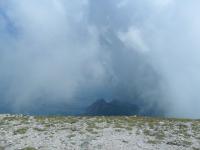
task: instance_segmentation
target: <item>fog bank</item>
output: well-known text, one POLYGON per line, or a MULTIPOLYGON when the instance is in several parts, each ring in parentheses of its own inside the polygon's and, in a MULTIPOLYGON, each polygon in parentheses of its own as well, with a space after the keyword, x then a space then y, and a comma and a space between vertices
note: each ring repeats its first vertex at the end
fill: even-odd
MULTIPOLYGON (((66 112, 75 113, 79 112, 81 108, 90 104, 98 99, 103 98, 109 101, 115 99, 131 102, 140 106, 142 112, 149 112, 154 111, 159 114, 164 114, 171 117, 186 117, 199 118, 200 114, 198 107, 200 104, 199 95, 200 83, 200 44, 198 40, 200 38, 199 1, 195 0, 188 1, 184 0, 142 0, 74 0, 73 2, 69 0, 19 0, 2 0, 0 3, 0 106, 1 112, 27 113, 35 111, 42 114, 42 108, 52 106, 58 105, 58 109, 62 106, 66 104, 66 112)), ((58 110, 46 110, 48 113, 52 114, 58 110)))

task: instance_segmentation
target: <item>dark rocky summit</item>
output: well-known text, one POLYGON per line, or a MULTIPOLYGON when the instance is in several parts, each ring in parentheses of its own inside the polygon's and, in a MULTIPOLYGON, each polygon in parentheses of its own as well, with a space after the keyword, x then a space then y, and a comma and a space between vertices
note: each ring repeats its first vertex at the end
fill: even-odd
POLYGON ((112 100, 111 102, 107 102, 103 99, 99 99, 101 100, 98 100, 89 106, 86 110, 86 115, 99 116, 114 116, 131 115, 135 115, 139 113, 139 109, 138 106, 135 105, 127 102, 123 102, 118 100, 112 100))

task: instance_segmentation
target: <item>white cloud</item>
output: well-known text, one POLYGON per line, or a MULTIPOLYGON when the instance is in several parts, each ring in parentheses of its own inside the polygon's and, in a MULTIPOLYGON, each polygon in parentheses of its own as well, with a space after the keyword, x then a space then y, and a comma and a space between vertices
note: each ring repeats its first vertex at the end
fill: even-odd
POLYGON ((132 27, 128 29, 128 31, 124 33, 122 32, 119 33, 118 36, 123 43, 129 48, 133 49, 135 52, 135 50, 141 52, 148 52, 149 50, 144 41, 143 38, 141 31, 139 29, 132 27))
POLYGON ((162 9, 170 5, 175 1, 173 0, 155 0, 151 1, 153 0, 149 0, 149 2, 154 4, 156 8, 161 9, 162 9))
MULTIPOLYGON (((199 104, 200 74, 198 69, 200 63, 199 52, 200 46, 199 42, 200 32, 199 27, 200 1, 164 0, 120 0, 116 2, 115 0, 106 1, 94 0, 27 0, 0 0, 0 8, 7 16, 0 15, 0 81, 7 82, 5 94, 11 101, 15 100, 19 105, 36 99, 47 92, 50 96, 54 95, 56 100, 65 99, 68 103, 72 100, 74 96, 80 93, 85 93, 91 95, 98 95, 98 92, 111 93, 117 88, 122 89, 128 89, 119 94, 129 96, 125 91, 134 91, 135 87, 143 87, 141 91, 145 92, 146 83, 143 78, 148 79, 145 75, 146 71, 143 66, 145 61, 142 55, 148 53, 148 59, 153 60, 149 65, 157 69, 162 78, 165 87, 165 94, 162 98, 174 106, 170 111, 172 115, 189 116, 195 117, 199 116, 200 112, 195 104, 199 104), (110 82, 113 78, 118 80, 119 86, 114 88, 110 86, 110 82), (121 46, 120 39, 126 47, 121 46), (108 21, 104 16, 110 16, 108 21), (127 52, 126 48, 133 50, 127 52), (133 82, 137 80, 140 84, 133 82), (106 31, 102 32, 106 27, 106 31)), ((156 100, 161 104, 163 102, 156 100)))

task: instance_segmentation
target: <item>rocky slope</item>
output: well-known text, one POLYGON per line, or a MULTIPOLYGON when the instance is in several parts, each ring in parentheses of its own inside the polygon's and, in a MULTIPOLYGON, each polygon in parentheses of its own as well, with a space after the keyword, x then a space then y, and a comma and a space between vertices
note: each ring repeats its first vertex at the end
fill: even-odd
POLYGON ((16 115, 0 115, 0 150, 47 150, 113 150, 153 150, 157 149, 166 150, 200 150, 200 120, 175 119, 149 118, 132 116, 128 117, 57 117, 39 117, 16 115))

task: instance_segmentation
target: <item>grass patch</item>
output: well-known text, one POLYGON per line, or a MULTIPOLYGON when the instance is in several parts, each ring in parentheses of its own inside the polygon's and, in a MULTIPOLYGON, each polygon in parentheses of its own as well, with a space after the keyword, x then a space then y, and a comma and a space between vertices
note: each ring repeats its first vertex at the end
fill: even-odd
POLYGON ((98 134, 98 132, 93 130, 91 133, 94 134, 98 134))
POLYGON ((47 131, 43 128, 33 128, 33 130, 40 132, 42 132, 47 131))
POLYGON ((116 132, 121 132, 123 130, 119 129, 115 129, 116 132))
POLYGON ((173 141, 167 142, 168 145, 174 145, 179 146, 190 147, 192 144, 192 142, 184 140, 175 140, 173 141))
POLYGON ((78 129, 78 128, 74 126, 73 126, 69 129, 72 129, 70 130, 74 132, 79 130, 78 129))
POLYGON ((128 126, 124 128, 127 129, 125 130, 132 131, 133 128, 129 126, 128 126))
POLYGON ((144 128, 143 133, 145 136, 150 136, 155 137, 155 139, 160 141, 163 140, 164 140, 165 136, 165 135, 164 131, 160 129, 158 130, 159 129, 155 130, 149 129, 145 129, 144 128))
POLYGON ((117 123, 114 124, 114 128, 125 128, 122 123, 115 122, 117 123))
POLYGON ((156 144, 160 143, 160 141, 156 140, 148 140, 147 143, 155 145, 156 144))
POLYGON ((22 116, 24 115, 20 116, 7 116, 2 119, 2 121, 7 121, 9 122, 14 121, 20 121, 22 123, 28 123, 28 121, 29 117, 27 116, 22 116))
POLYGON ((36 116, 34 117, 36 121, 37 122, 41 124, 45 124, 46 117, 42 116, 36 116))
POLYGON ((5 148, 1 146, 0 145, 0 150, 5 150, 5 148))
POLYGON ((93 128, 86 128, 86 131, 91 132, 93 132, 93 128))
POLYGON ((191 148, 194 150, 200 150, 200 148, 194 147, 191 148))
POLYGON ((21 128, 14 131, 14 135, 21 134, 25 134, 27 132, 28 128, 27 127, 25 128, 21 128))
POLYGON ((161 130, 157 132, 156 131, 155 138, 159 140, 164 140, 165 136, 165 133, 161 130))
POLYGON ((70 139, 76 136, 75 134, 71 134, 67 136, 69 137, 67 138, 71 138, 70 139))
POLYGON ((26 147, 24 148, 20 150, 38 150, 36 148, 32 147, 26 147))

